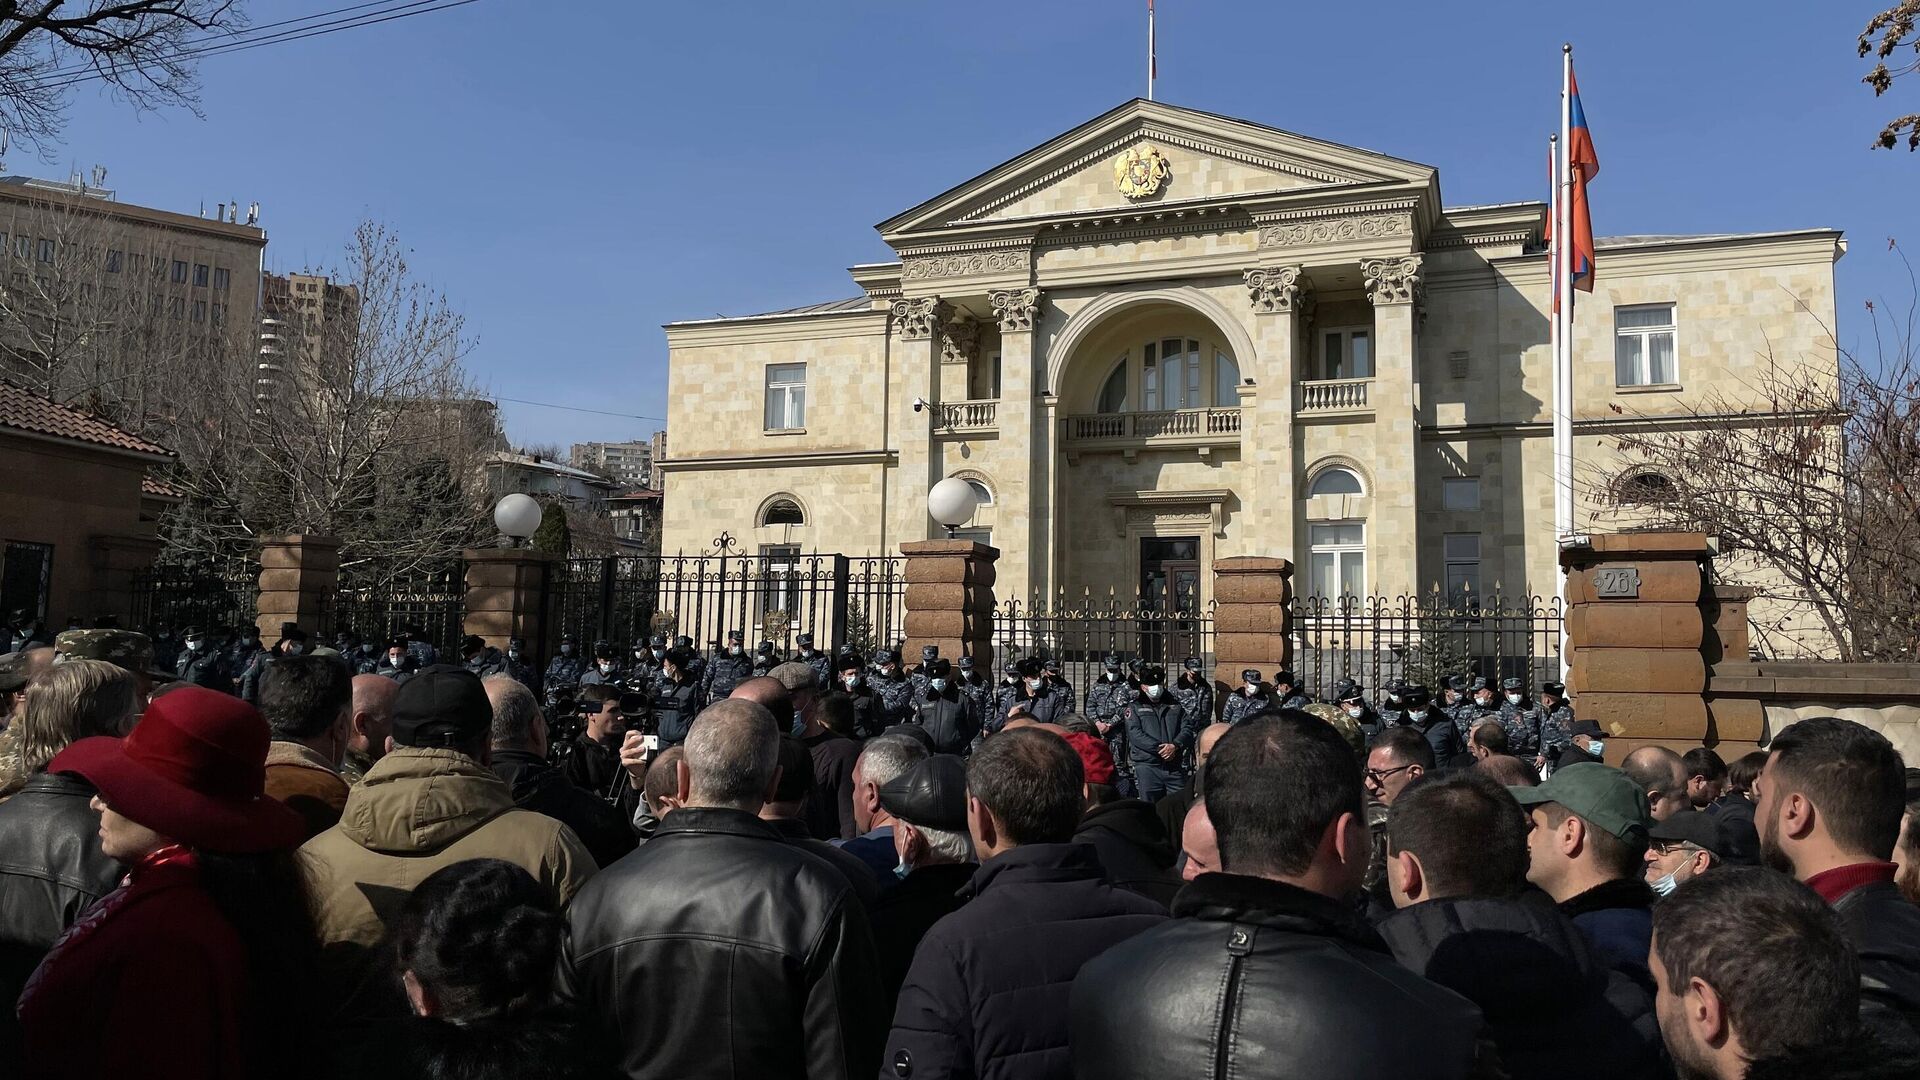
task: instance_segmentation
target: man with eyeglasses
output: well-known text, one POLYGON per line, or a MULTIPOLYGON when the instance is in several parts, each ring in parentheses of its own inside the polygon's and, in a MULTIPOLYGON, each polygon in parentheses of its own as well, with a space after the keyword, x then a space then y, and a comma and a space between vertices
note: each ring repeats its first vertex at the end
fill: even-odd
POLYGON ((1365 811, 1372 848, 1363 886, 1375 914, 1382 916, 1394 910, 1387 875, 1387 830, 1388 810, 1400 794, 1416 780, 1435 769, 1436 760, 1431 743, 1416 727, 1393 726, 1378 735, 1367 754, 1363 780, 1369 800, 1365 811))
POLYGON ((1721 864, 1726 852, 1724 833, 1712 815, 1696 810, 1683 810, 1653 824, 1649 830, 1649 846, 1645 856, 1647 883, 1662 897, 1669 895, 1680 885, 1721 864))

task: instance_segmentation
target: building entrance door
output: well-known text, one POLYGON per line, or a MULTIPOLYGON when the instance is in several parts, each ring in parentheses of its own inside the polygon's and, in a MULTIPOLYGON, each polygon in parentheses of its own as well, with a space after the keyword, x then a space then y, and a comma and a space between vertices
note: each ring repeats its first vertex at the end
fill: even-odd
POLYGON ((1141 539, 1140 580, 1141 612, 1140 639, 1142 660, 1172 668, 1199 649, 1197 616, 1200 610, 1200 538, 1196 537, 1147 537, 1141 539))

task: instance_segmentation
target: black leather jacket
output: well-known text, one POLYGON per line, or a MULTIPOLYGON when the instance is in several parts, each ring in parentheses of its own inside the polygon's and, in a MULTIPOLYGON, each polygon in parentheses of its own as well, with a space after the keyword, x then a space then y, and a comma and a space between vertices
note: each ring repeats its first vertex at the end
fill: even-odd
POLYGON ((18 1021, 12 1003, 18 999, 25 982, 54 943, 89 905, 118 886, 125 869, 104 854, 98 838, 99 816, 88 806, 95 789, 76 776, 41 774, 30 779, 20 791, 0 805, 0 997, 6 1004, 0 1011, 0 1074, 9 1074, 6 1065, 17 1060, 18 1021))
POLYGON ((921 726, 933 740, 936 754, 965 754, 980 729, 979 718, 971 700, 959 694, 955 688, 949 686, 944 693, 931 695, 916 709, 913 722, 921 726))
POLYGON ((620 1065, 630 1076, 670 1076, 680 1080, 739 1078, 871 1078, 878 1074, 880 1047, 886 1032, 877 961, 865 914, 849 883, 833 867, 785 840, 753 815, 733 809, 691 807, 672 811, 639 851, 594 876, 574 898, 567 913, 572 933, 559 963, 558 991, 562 1001, 576 1003, 615 1042, 620 1065))
POLYGON ((1224 1080, 1229 1077, 1312 1077, 1316 1080, 1439 1080, 1482 1075, 1478 1047, 1483 1018, 1472 1002, 1403 968, 1348 904, 1280 882, 1231 874, 1202 874, 1176 896, 1173 920, 1121 943, 1081 968, 1070 1001, 1074 1075, 1082 1080, 1224 1080))
POLYGON ((1906 901, 1892 882, 1878 882, 1857 887, 1839 898, 1833 905, 1858 953, 1861 973, 1862 1020, 1883 1042, 1911 1053, 1920 1050, 1920 908, 1906 901))

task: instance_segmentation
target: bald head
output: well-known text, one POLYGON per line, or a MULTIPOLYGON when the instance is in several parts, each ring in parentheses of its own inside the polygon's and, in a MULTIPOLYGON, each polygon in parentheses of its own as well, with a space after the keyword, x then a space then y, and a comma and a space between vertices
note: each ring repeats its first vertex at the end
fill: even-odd
POLYGON ((1220 862, 1217 835, 1206 811, 1204 799, 1195 802, 1184 819, 1181 837, 1181 850, 1185 860, 1182 870, 1182 880, 1191 881, 1201 874, 1218 871, 1220 862))
POLYGON ((348 745, 350 751, 376 761, 384 755, 387 741, 392 729, 393 704, 400 685, 396 680, 373 674, 361 674, 352 679, 350 731, 348 745))
POLYGON ((1232 729, 1232 725, 1217 722, 1207 725, 1198 735, 1195 749, 1196 766, 1204 764, 1218 740, 1232 729))
POLYGON ((769 676, 758 676, 743 681, 729 694, 729 699, 755 703, 763 707, 769 714, 777 732, 788 732, 794 718, 795 706, 793 694, 780 680, 769 676))
POLYGON ((699 714, 684 745, 685 757, 679 769, 681 798, 685 805, 738 809, 756 814, 772 792, 777 773, 779 734, 772 715, 764 705, 734 696, 710 706, 699 714))
POLYGON ((1683 757, 1668 747, 1649 745, 1635 750, 1623 760, 1621 768, 1647 795, 1653 820, 1660 821, 1691 805, 1687 793, 1687 773, 1683 757))

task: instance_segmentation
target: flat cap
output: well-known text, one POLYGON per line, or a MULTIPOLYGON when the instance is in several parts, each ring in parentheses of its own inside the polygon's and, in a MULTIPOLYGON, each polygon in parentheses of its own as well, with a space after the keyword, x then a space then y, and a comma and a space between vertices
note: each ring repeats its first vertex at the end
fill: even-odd
POLYGON ((881 787, 878 793, 881 804, 893 816, 915 826, 956 831, 966 831, 967 786, 964 760, 954 755, 934 754, 916 764, 881 787))

